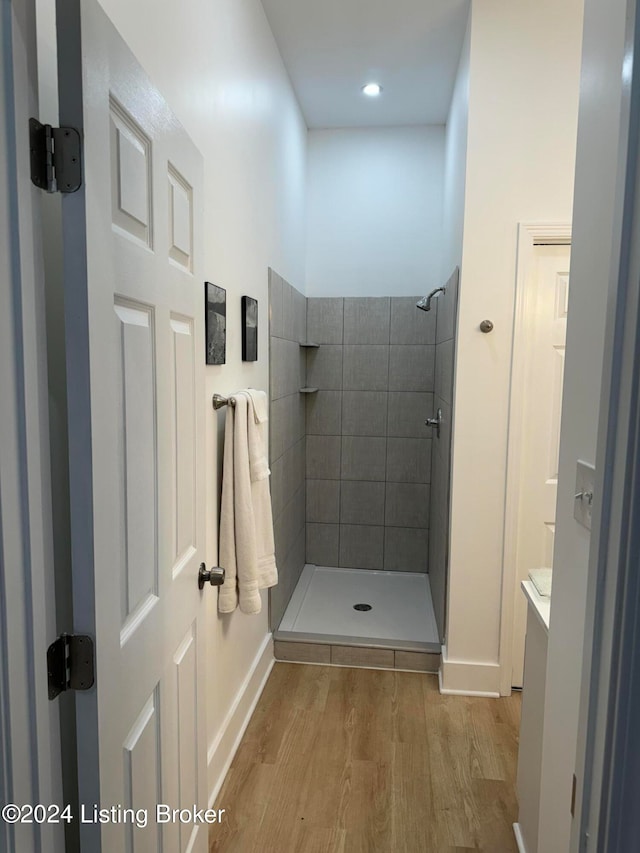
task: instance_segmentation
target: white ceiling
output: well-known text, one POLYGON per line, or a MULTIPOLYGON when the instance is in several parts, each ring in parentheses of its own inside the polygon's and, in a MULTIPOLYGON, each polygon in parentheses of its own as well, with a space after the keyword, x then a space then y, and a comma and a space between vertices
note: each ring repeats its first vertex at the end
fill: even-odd
POLYGON ((446 120, 467 21, 469 0, 261 0, 309 128, 443 124, 446 120), (366 98, 360 88, 371 80, 381 83, 384 91, 379 98, 366 98))

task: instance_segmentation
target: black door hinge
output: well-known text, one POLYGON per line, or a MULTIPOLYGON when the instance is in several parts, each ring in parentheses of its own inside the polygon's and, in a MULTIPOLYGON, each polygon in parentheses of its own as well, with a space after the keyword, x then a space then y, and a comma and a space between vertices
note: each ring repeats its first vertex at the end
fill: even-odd
POLYGON ((55 699, 60 693, 70 689, 75 690, 89 690, 93 685, 95 680, 94 667, 94 645, 91 636, 64 633, 48 647, 47 656, 49 700, 55 699))
POLYGON ((77 191, 82 183, 81 146, 80 134, 75 128, 67 127, 58 128, 41 124, 37 119, 31 118, 29 124, 31 171, 31 180, 36 186, 49 192, 71 193, 77 191))

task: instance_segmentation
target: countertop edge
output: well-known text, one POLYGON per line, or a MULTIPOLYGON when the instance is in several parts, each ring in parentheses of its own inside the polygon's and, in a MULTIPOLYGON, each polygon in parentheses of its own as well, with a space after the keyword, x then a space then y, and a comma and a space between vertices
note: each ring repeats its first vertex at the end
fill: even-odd
POLYGON ((531 581, 521 581, 521 587, 528 601, 548 635, 549 627, 551 599, 540 596, 531 581))

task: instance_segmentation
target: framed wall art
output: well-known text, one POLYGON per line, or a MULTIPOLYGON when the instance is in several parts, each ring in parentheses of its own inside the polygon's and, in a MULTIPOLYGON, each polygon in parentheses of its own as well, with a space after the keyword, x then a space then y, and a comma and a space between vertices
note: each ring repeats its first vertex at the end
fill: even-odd
POLYGON ((206 365, 220 365, 226 363, 226 290, 210 282, 205 282, 205 311, 206 333, 206 365))
POLYGON ((258 301, 248 296, 242 296, 242 361, 257 361, 258 357, 258 301))

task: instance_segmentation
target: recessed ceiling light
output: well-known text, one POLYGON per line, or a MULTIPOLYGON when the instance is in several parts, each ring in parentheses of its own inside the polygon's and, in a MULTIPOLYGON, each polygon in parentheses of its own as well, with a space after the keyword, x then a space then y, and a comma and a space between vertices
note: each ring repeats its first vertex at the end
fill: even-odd
POLYGON ((371 82, 362 87, 362 90, 364 94, 370 97, 375 97, 379 95, 382 91, 382 87, 377 83, 371 82))

